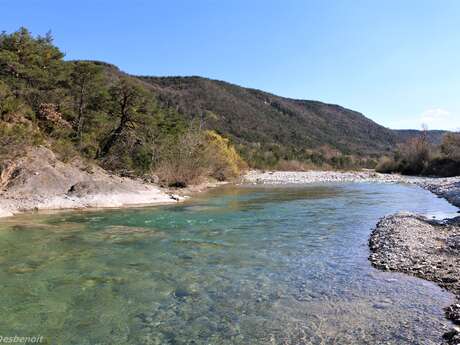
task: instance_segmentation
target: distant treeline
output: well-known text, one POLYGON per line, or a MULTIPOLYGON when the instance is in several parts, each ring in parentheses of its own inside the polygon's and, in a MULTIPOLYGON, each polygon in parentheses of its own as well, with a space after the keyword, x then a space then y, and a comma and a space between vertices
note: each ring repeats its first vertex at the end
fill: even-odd
POLYGON ((427 132, 423 131, 418 137, 412 138, 402 144, 400 144, 392 155, 382 157, 377 165, 376 170, 380 172, 389 173, 395 172, 410 175, 440 176, 444 177, 460 175, 460 133, 451 132, 445 134, 440 145, 433 145, 427 138, 427 132))

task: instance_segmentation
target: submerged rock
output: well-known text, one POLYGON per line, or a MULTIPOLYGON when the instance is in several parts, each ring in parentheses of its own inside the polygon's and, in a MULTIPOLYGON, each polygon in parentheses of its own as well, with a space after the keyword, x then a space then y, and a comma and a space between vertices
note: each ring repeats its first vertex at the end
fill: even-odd
POLYGON ((460 304, 454 304, 446 308, 446 317, 453 322, 460 325, 460 304))
POLYGON ((36 268, 28 266, 13 266, 8 269, 9 274, 10 273, 22 274, 27 273, 33 272, 37 269, 36 268))
POLYGON ((191 294, 190 292, 184 289, 179 288, 174 291, 174 296, 177 298, 184 298, 190 296, 191 294))

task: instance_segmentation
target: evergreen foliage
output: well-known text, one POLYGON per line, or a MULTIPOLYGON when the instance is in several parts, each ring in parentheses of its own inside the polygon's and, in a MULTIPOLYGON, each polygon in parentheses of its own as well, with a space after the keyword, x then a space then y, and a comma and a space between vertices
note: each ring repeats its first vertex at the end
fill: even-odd
MULTIPOLYGON (((0 33, 0 146, 0 160, 14 156, 29 145, 46 144, 64 160, 79 156, 92 160, 117 173, 135 176, 144 176, 165 170, 165 166, 174 157, 170 152, 190 152, 184 139, 190 139, 192 131, 197 138, 204 138, 206 131, 190 130, 191 124, 171 107, 159 106, 155 92, 143 82, 120 72, 112 66, 94 61, 65 61, 63 53, 54 45, 51 33, 34 38, 26 28, 20 28, 16 33, 0 33)), ((199 148, 199 155, 185 155, 188 166, 181 162, 182 174, 193 174, 198 176, 185 182, 189 183, 211 173, 212 169, 205 166, 211 160, 204 156, 206 143, 202 142, 199 148), (195 172, 184 171, 198 166, 195 172)), ((218 176, 223 179, 235 177, 239 174, 233 165, 218 176)), ((218 158, 223 165, 234 162, 218 158)), ((227 142, 228 150, 232 150, 231 145, 227 142)), ((175 184, 169 177, 168 184, 175 184)), ((228 153, 220 150, 217 154, 228 153)))

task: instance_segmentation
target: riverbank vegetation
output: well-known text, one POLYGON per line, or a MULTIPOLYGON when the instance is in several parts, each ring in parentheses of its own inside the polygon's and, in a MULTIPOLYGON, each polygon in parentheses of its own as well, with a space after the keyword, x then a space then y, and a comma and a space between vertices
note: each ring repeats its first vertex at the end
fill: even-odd
POLYGON ((377 172, 390 173, 395 172, 410 175, 441 176, 446 177, 460 175, 460 133, 451 132, 445 134, 440 145, 434 145, 430 143, 426 136, 426 132, 422 132, 418 137, 412 138, 405 143, 399 145, 393 154, 389 156, 385 156, 381 158, 376 168, 377 172))

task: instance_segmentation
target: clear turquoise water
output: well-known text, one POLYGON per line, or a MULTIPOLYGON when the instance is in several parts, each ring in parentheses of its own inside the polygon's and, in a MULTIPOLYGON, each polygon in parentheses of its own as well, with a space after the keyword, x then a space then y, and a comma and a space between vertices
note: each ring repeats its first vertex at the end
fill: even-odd
POLYGON ((456 212, 446 202, 419 188, 401 185, 367 184, 338 184, 298 187, 228 187, 215 190, 184 204, 164 207, 87 212, 74 212, 43 215, 31 214, 3 220, 0 224, 0 335, 43 335, 47 344, 390 344, 438 344, 446 323, 441 309, 451 301, 451 296, 431 283, 402 275, 377 271, 368 262, 368 235, 379 217, 401 210, 429 213, 456 212))

